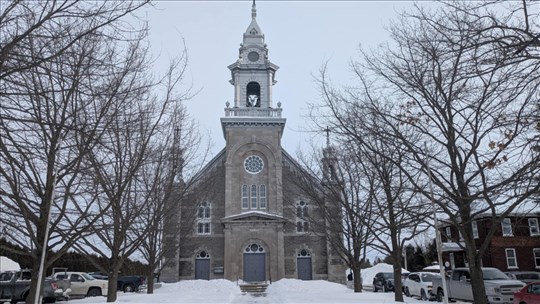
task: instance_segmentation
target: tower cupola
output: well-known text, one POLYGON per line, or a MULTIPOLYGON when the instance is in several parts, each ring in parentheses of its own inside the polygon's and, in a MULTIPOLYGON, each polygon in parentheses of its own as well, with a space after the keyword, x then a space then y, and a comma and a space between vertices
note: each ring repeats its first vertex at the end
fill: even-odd
MULTIPOLYGON (((274 78, 275 72, 279 67, 268 60, 268 50, 267 46, 264 42, 264 35, 256 20, 257 14, 255 1, 253 1, 251 12, 251 21, 243 35, 243 40, 239 49, 239 56, 236 62, 228 66, 231 71, 231 78, 230 82, 234 87, 235 91, 233 109, 252 109, 249 111, 237 111, 234 116, 267 116, 264 113, 273 108, 272 93, 272 87, 276 82, 274 78)), ((269 113, 270 116, 275 114, 269 113)))

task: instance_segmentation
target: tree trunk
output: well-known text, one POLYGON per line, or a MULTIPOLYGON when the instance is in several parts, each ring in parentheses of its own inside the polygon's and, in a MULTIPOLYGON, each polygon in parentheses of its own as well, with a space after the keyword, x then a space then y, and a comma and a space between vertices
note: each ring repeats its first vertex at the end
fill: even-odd
POLYGON ((146 275, 147 285, 147 294, 153 294, 154 290, 154 271, 155 267, 154 263, 150 263, 148 266, 146 275))
POLYGON ((109 269, 110 269, 108 280, 108 285, 107 302, 115 302, 117 299, 118 278, 119 268, 119 264, 118 259, 113 256, 111 259, 111 264, 109 269))
POLYGON ((399 246, 394 249, 392 254, 394 261, 393 265, 394 281, 394 287, 395 301, 398 302, 404 302, 404 299, 402 289, 401 274, 402 276, 401 255, 401 246, 400 248, 399 246))
POLYGON ((363 287, 362 284, 361 272, 359 267, 353 269, 354 290, 355 294, 357 292, 362 292, 363 287))
POLYGON ((469 248, 467 251, 467 257, 469 261, 470 277, 470 281, 473 293, 474 303, 479 304, 486 304, 488 303, 484 284, 483 275, 481 267, 481 263, 477 260, 477 256, 476 252, 472 252, 469 248))

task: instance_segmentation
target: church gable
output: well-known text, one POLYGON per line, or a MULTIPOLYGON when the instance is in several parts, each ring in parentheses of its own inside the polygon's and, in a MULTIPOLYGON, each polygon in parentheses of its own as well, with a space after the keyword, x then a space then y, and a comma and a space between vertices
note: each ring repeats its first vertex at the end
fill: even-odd
POLYGON ((229 223, 252 222, 256 221, 261 222, 266 222, 270 221, 275 222, 285 222, 286 220, 284 217, 277 215, 269 213, 257 211, 250 211, 252 212, 247 212, 223 218, 221 223, 229 223))

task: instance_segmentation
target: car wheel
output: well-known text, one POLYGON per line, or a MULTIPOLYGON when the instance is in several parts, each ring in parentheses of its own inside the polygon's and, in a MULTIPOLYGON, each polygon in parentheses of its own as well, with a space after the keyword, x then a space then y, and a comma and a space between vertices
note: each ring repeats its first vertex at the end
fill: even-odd
POLYGON ((374 292, 378 292, 377 286, 375 285, 373 285, 374 292))
POLYGON ((421 300, 426 301, 428 300, 428 298, 424 289, 421 289, 420 296, 421 296, 421 300))
POLYGON ((103 295, 101 294, 101 290, 98 288, 91 288, 87 293, 87 297, 95 297, 103 295))
POLYGON ((134 292, 134 290, 133 285, 129 284, 126 284, 123 289, 124 292, 134 292))
POLYGON ((436 298, 437 302, 442 302, 444 297, 444 293, 442 289, 438 289, 437 292, 437 296, 436 298))
POLYGON ((408 287, 406 287, 405 290, 405 295, 408 297, 410 297, 410 293, 408 287))

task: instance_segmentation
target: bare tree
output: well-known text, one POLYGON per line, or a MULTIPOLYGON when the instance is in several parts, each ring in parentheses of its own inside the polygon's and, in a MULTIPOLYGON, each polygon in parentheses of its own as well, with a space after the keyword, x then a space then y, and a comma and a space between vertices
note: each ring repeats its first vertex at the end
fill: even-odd
MULTIPOLYGON (((537 59, 540 51, 535 42, 533 29, 538 28, 538 11, 531 11, 530 2, 521 3, 475 2, 448 2, 432 10, 417 7, 415 12, 404 14, 398 22, 390 27, 393 43, 383 46, 378 53, 363 52, 362 60, 352 65, 360 83, 357 90, 348 90, 346 98, 352 105, 369 108, 390 128, 383 133, 387 141, 392 141, 401 146, 406 153, 404 162, 387 157, 398 167, 417 191, 430 199, 430 194, 424 187, 430 173, 433 180, 435 202, 438 208, 459 231, 463 238, 463 246, 469 265, 475 303, 487 303, 481 268, 481 260, 498 226, 493 224, 482 241, 478 246, 473 238, 472 223, 479 214, 489 214, 496 224, 513 211, 526 207, 531 195, 539 191, 538 176, 539 155, 533 153, 534 117, 539 94, 540 63, 537 59), (399 105, 388 111, 388 104, 399 105), (526 44, 526 52, 520 49, 526 44)), ((341 125, 354 126, 356 121, 346 121, 347 116, 338 116, 341 125)), ((350 132, 358 141, 362 140, 360 133, 350 132)), ((377 148, 372 152, 384 156, 377 148)))
POLYGON ((144 6, 150 1, 107 1, 91 4, 85 1, 27 1, 16 0, 1 3, 0 12, 0 80, 9 76, 40 65, 62 55, 70 50, 74 45, 89 35, 94 35, 98 32, 106 30, 121 33, 128 29, 124 23, 120 22, 122 18, 144 6), (37 49, 35 45, 50 46, 38 52, 30 52, 37 49))
POLYGON ((148 55, 148 48, 144 43, 144 36, 131 45, 126 60, 130 68, 129 73, 132 77, 129 86, 122 88, 121 102, 116 110, 113 123, 105 130, 97 147, 87 154, 85 160, 85 172, 89 184, 94 187, 93 197, 98 201, 98 210, 104 214, 93 227, 94 236, 80 240, 76 245, 78 249, 86 253, 93 252, 110 260, 107 271, 109 280, 107 302, 115 302, 116 296, 118 273, 125 260, 138 251, 152 227, 146 221, 147 206, 153 202, 152 192, 148 192, 144 174, 149 173, 143 170, 153 162, 152 155, 155 139, 167 129, 167 119, 173 112, 174 106, 190 95, 184 91, 180 91, 188 58, 182 57, 174 60, 162 78, 155 79, 150 73, 151 59, 148 55))
MULTIPOLYGON (((184 182, 185 175, 184 171, 186 162, 193 164, 195 155, 200 148, 201 138, 195 127, 195 123, 189 118, 184 107, 177 106, 166 125, 166 132, 155 138, 155 145, 150 154, 151 161, 146 163, 142 169, 143 190, 150 197, 143 213, 144 221, 149 228, 148 233, 138 236, 144 240, 139 249, 144 259, 148 264, 148 270, 146 274, 148 281, 147 293, 153 293, 154 286, 153 275, 161 271, 163 258, 165 254, 165 250, 162 244, 164 235, 164 225, 171 225, 178 216, 176 205, 171 203, 171 200, 181 201, 185 193, 189 189, 189 185, 184 182)), ((167 227, 170 233, 177 235, 180 231, 179 227, 167 227)))
MULTIPOLYGON (((283 197, 295 197, 299 193, 315 207, 308 215, 300 213, 310 225, 311 233, 323 235, 329 243, 329 250, 333 250, 347 265, 353 272, 354 292, 361 292, 363 288, 361 278, 361 268, 366 259, 368 247, 374 238, 365 223, 370 221, 372 197, 364 182, 364 176, 361 171, 360 165, 353 151, 345 147, 339 150, 329 145, 323 149, 322 158, 320 153, 313 153, 313 160, 301 155, 302 164, 296 172, 297 176, 291 179, 292 183, 284 185, 284 191, 291 194, 283 197)), ((287 202, 296 209, 296 201, 287 202)))
POLYGON ((401 169, 407 167, 407 153, 400 145, 390 140, 388 133, 392 131, 380 117, 377 112, 361 104, 356 96, 358 92, 352 88, 340 90, 331 84, 327 77, 327 66, 323 64, 318 81, 321 92, 322 102, 312 108, 311 119, 317 128, 323 125, 330 126, 342 150, 346 152, 348 161, 340 165, 341 170, 347 171, 347 176, 363 195, 368 208, 364 208, 361 224, 374 239, 368 244, 379 251, 390 255, 394 270, 395 301, 403 301, 403 296, 401 290, 401 275, 402 265, 401 258, 404 245, 429 228, 425 221, 426 217, 430 214, 415 187, 418 183, 410 183, 409 178, 418 178, 413 174, 405 175, 401 169), (351 170, 355 170, 356 178, 350 179, 351 170))
POLYGON ((109 4, 96 7, 86 6, 75 14, 69 13, 81 5, 74 2, 29 2, 16 1, 3 4, 0 18, 1 38, 0 64, 1 68, 0 95, 2 99, 0 110, 0 173, 2 212, 0 216, 2 228, 6 240, 23 248, 22 255, 31 255, 34 262, 31 287, 28 298, 34 301, 46 268, 70 248, 77 239, 89 234, 89 228, 101 214, 92 208, 96 201, 86 195, 86 189, 81 181, 82 158, 96 146, 110 120, 115 95, 125 79, 118 76, 122 74, 124 66, 114 61, 119 51, 119 42, 124 39, 120 30, 116 34, 106 33, 108 26, 121 30, 116 25, 120 17, 139 7, 141 3, 109 4), (77 25, 77 30, 69 30, 77 25))

